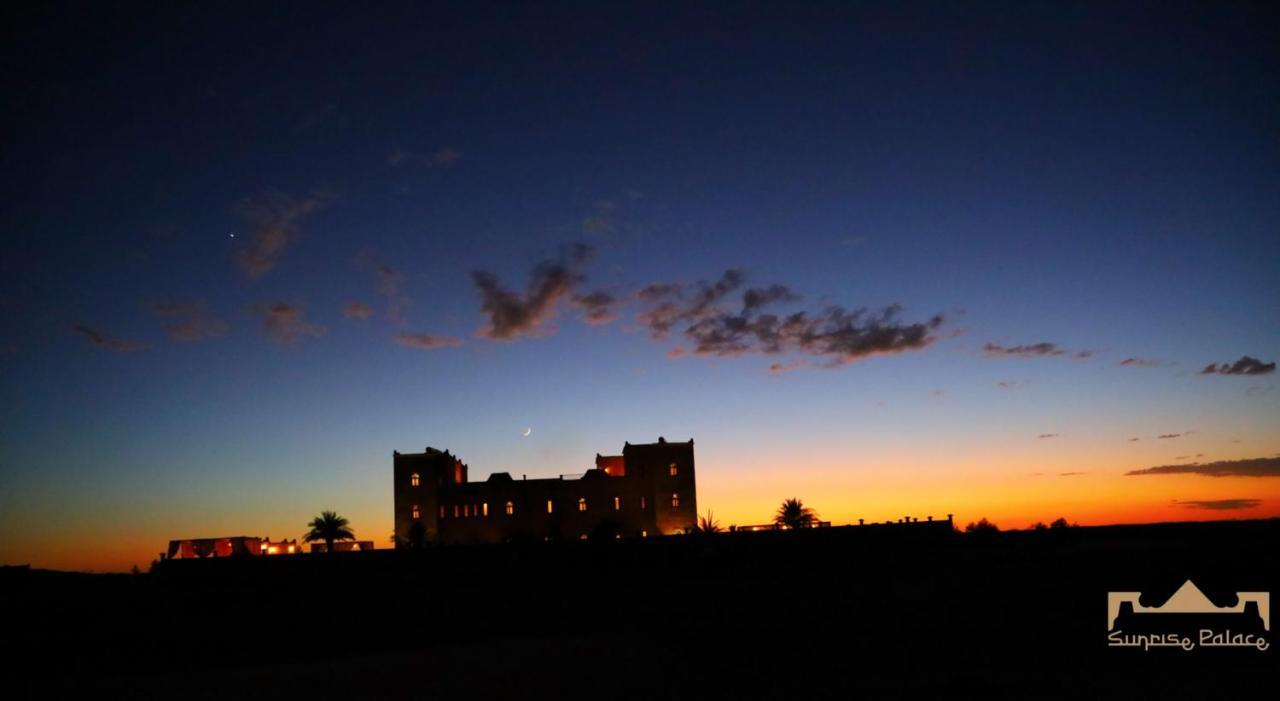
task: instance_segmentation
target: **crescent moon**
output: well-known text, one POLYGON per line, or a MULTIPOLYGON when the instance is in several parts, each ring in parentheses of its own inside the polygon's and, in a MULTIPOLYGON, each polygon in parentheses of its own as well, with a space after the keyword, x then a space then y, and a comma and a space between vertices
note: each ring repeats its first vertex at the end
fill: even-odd
POLYGON ((531 427, 524 430, 522 435, 526 437, 530 436, 532 432, 532 428, 531 427))

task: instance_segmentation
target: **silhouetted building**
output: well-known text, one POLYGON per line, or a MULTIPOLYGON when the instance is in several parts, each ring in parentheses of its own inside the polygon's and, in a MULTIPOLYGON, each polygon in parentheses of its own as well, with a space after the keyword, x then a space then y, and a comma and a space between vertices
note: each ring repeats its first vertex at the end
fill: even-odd
POLYGON ((696 495, 693 442, 668 442, 661 437, 656 444, 625 444, 621 455, 596 456, 596 467, 582 474, 546 479, 515 479, 507 472, 492 473, 485 482, 468 482, 468 466, 455 456, 429 447, 422 453, 394 453, 393 466, 396 546, 402 548, 428 542, 455 543, 502 542, 515 539, 575 539, 593 537, 641 537, 677 533, 696 524, 696 495))
POLYGON ((244 536, 231 537, 171 540, 166 554, 169 559, 183 559, 238 556, 289 554, 301 552, 295 540, 285 540, 274 542, 267 538, 244 536))

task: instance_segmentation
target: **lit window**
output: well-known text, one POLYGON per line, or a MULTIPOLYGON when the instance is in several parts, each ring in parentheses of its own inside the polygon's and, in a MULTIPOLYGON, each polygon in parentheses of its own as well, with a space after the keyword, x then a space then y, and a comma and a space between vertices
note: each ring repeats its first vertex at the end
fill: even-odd
POLYGON ((552 500, 547 500, 546 505, 547 513, 550 513, 549 514, 553 512, 553 504, 552 500))
POLYGON ((463 505, 463 513, 464 517, 469 517, 470 515, 470 509, 469 505, 463 505))
POLYGON ((615 511, 620 510, 620 497, 615 496, 613 500, 614 506, 615 511))
POLYGON ((482 503, 482 512, 483 516, 488 517, 489 513, 489 508, 487 502, 486 503, 482 503))
POLYGON ((411 508, 411 519, 420 519, 420 511, 418 505, 413 505, 411 508))
POLYGON ((480 514, 479 505, 472 503, 471 514, 478 517, 480 514))
POLYGON ((295 552, 295 546, 291 545, 290 544, 287 548, 287 552, 291 554, 295 552))
POLYGON ((647 531, 643 530, 641 532, 641 537, 647 537, 647 531))
POLYGON ((578 498, 578 509, 580 512, 584 512, 587 510, 587 506, 585 498, 578 498))
POLYGON ((456 518, 460 516, 460 509, 459 505, 455 504, 454 506, 453 504, 453 517, 456 518))
POLYGON ((446 517, 446 510, 444 505, 439 506, 439 518, 443 519, 444 518, 446 517))
POLYGON ((678 472, 677 466, 674 462, 669 465, 669 472, 670 476, 677 476, 678 472))
POLYGON ((647 502, 646 497, 642 496, 640 498, 640 508, 643 510, 647 508, 647 502))
POLYGON ((505 511, 506 515, 512 515, 514 512, 514 507, 513 502, 507 501, 505 505, 505 511))
POLYGON ((455 465, 455 482, 460 484, 464 482, 463 475, 463 470, 462 465, 459 461, 455 465))
POLYGON ((678 508, 680 503, 679 500, 679 495, 674 492, 671 496, 671 504, 672 508, 678 508))
POLYGON ((416 487, 420 485, 420 477, 419 473, 413 473, 410 478, 411 486, 416 487))

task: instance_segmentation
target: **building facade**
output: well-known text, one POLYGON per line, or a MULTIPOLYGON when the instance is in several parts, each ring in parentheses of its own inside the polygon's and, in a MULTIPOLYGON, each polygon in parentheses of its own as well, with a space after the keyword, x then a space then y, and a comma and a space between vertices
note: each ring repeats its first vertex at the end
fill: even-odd
POLYGON ((393 469, 396 548, 405 548, 427 543, 489 543, 523 539, 576 539, 596 537, 643 537, 682 532, 696 524, 697 507, 693 442, 668 442, 661 437, 656 444, 625 444, 621 455, 596 456, 595 467, 582 474, 539 479, 515 478, 507 472, 492 473, 484 482, 468 481, 469 467, 456 456, 428 447, 421 453, 393 453, 393 469))

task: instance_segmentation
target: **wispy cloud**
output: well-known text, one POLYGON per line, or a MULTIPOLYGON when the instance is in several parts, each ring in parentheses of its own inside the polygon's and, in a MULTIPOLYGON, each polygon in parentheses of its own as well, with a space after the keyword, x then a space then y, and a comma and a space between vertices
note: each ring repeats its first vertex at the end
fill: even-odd
POLYGON ((307 322, 304 318, 304 312, 301 307, 282 302, 254 305, 249 308, 249 312, 263 319, 263 330, 272 341, 280 345, 291 345, 306 337, 320 337, 328 331, 325 326, 307 322))
POLYGON ((590 324, 596 325, 610 323, 619 317, 618 307, 621 302, 615 296, 603 291, 596 291, 585 295, 574 295, 572 299, 573 304, 580 308, 584 319, 590 324))
POLYGON ((150 302, 147 306, 150 311, 157 316, 172 319, 171 323, 167 325, 166 329, 171 339, 182 342, 196 342, 225 336, 231 327, 228 322, 209 311, 204 300, 192 302, 150 302))
POLYGON ((1119 362, 1120 366, 1139 368, 1151 368, 1162 367, 1169 364, 1164 361, 1154 359, 1135 357, 1129 357, 1119 362))
POLYGON ((84 337, 89 343, 98 348, 117 353, 130 353, 148 350, 150 346, 145 343, 119 338, 80 324, 73 324, 70 328, 74 332, 84 337))
POLYGON ((242 271, 250 278, 258 278, 271 271, 288 246, 300 236, 300 224, 303 219, 323 207, 324 199, 317 195, 298 199, 282 193, 273 193, 263 196, 247 197, 237 204, 236 210, 251 228, 247 246, 238 252, 238 261, 242 271))
POLYGON ((892 354, 925 348, 935 340, 932 332, 942 325, 943 317, 938 314, 926 321, 914 323, 900 322, 901 306, 891 305, 877 311, 831 305, 817 312, 799 311, 781 314, 764 310, 801 298, 786 286, 778 284, 744 289, 745 272, 730 268, 718 280, 693 284, 667 283, 648 285, 636 295, 643 308, 637 319, 655 339, 664 339, 677 326, 690 347, 679 349, 681 354, 704 356, 734 356, 752 353, 774 354, 793 353, 824 359, 823 367, 834 367, 879 354, 892 354))
POLYGON ((1067 472, 1063 472, 1059 473, 1059 477, 1064 477, 1077 476, 1087 474, 1087 471, 1071 471, 1067 472))
POLYGON ((1000 389, 1017 389, 1025 386, 1030 383, 1026 381, 1016 380, 1011 380, 1007 381, 999 381, 995 383, 995 386, 1000 389))
POLYGON ((1037 436, 1038 439, 1051 439, 1060 437, 1060 434, 1056 433, 1044 433, 1037 436))
POLYGON ((1280 477, 1280 456, 1239 460, 1230 460, 1205 463, 1196 463, 1158 466, 1125 472, 1131 476, 1173 474, 1194 474, 1217 477, 1280 477))
POLYGON ((1155 437, 1158 439, 1173 439, 1181 437, 1184 434, 1178 433, 1170 433, 1166 434, 1161 434, 1155 437))
POLYGON ((343 307, 343 318, 362 320, 370 318, 373 314, 373 309, 368 305, 361 302, 354 301, 346 303, 343 307))
POLYGON ((461 339, 450 337, 441 337, 423 334, 412 334, 407 333, 398 335, 394 338, 397 344, 406 347, 425 350, 431 350, 446 347, 459 346, 464 343, 461 339))
POLYGON ((1200 374, 1243 375, 1261 375, 1273 373, 1276 369, 1276 362, 1265 363, 1258 359, 1248 356, 1243 356, 1232 364, 1225 363, 1219 364, 1210 363, 1202 370, 1200 374))
POLYGON ((1058 348, 1055 343, 1041 342, 1039 343, 1022 345, 1008 346, 992 343, 985 344, 982 351, 989 356, 1029 357, 1044 356, 1061 356, 1067 352, 1058 348))
POLYGON ((540 332, 545 322, 554 317, 558 303, 570 295, 586 279, 581 270, 594 254, 593 248, 584 244, 575 244, 562 250, 557 258, 544 260, 535 265, 531 273, 526 293, 522 295, 507 289, 493 273, 480 270, 472 271, 472 279, 481 296, 482 308, 489 322, 478 332, 481 336, 495 340, 506 341, 540 332))
POLYGON ((1243 510, 1255 508, 1261 504, 1263 500, 1257 499, 1238 498, 1234 499, 1173 501, 1174 504, 1187 508, 1209 510, 1243 510))

